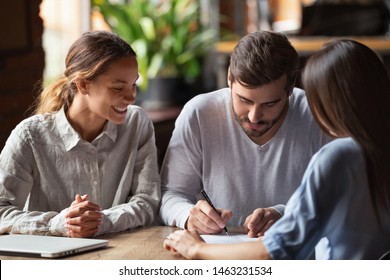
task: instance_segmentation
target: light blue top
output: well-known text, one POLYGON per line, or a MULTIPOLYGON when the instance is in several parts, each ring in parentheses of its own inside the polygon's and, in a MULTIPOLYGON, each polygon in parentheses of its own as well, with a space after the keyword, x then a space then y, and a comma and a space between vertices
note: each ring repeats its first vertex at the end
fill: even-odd
POLYGON ((163 194, 160 215, 163 222, 168 225, 183 227, 189 215, 189 211, 199 199, 203 199, 199 194, 203 187, 216 208, 228 209, 233 211, 233 216, 228 225, 233 226, 241 226, 245 220, 256 208, 265 207, 273 207, 282 213, 286 203, 299 184, 311 158, 329 139, 322 133, 312 116, 303 90, 295 88, 289 99, 289 107, 288 112, 282 124, 274 136, 265 145, 258 145, 251 140, 234 117, 231 100, 231 92, 228 87, 214 92, 198 95, 186 104, 177 120, 165 157, 161 172, 162 190, 163 194))
POLYGON ((329 259, 377 259, 386 251, 390 249, 390 219, 389 214, 382 214, 384 231, 381 230, 375 216, 370 197, 364 159, 360 146, 352 138, 341 138, 333 141, 323 147, 312 159, 305 173, 300 186, 287 203, 284 216, 266 232, 263 241, 273 259, 306 259, 312 252, 317 243, 323 236, 329 240, 329 259))
POLYGON ((22 121, 12 132, 0 156, 0 233, 40 234, 45 235, 66 235, 65 216, 76 194, 88 194, 88 199, 102 206, 103 220, 97 235, 124 230, 152 223, 156 216, 161 196, 153 125, 143 110, 136 106, 129 106, 125 122, 119 126, 108 122, 100 135, 90 143, 82 139, 69 123, 62 109, 56 113, 33 116, 22 121))

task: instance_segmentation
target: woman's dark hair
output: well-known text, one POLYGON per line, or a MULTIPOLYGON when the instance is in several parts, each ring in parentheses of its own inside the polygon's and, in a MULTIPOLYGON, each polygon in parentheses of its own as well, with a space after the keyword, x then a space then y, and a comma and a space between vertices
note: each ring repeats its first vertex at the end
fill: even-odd
POLYGON ((329 42, 317 53, 310 57, 304 69, 302 80, 313 115, 323 130, 329 134, 331 131, 337 134, 351 135, 360 145, 364 153, 371 197, 379 221, 381 211, 390 212, 390 173, 388 169, 390 162, 390 121, 388 120, 390 111, 390 82, 386 68, 378 56, 368 47, 358 42, 347 39, 340 39, 329 42))

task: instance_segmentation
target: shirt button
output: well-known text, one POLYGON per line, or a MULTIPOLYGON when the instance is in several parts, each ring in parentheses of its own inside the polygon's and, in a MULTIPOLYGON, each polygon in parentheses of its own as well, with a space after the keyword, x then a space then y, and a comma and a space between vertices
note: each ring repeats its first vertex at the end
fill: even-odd
POLYGON ((99 183, 97 181, 93 181, 93 185, 95 186, 99 183))

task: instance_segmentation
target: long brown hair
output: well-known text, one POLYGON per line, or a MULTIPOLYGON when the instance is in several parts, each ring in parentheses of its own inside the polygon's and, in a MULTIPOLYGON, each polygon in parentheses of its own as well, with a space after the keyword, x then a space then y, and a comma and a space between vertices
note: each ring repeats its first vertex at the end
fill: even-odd
POLYGON ((379 57, 368 47, 355 41, 346 39, 338 39, 330 42, 308 60, 303 73, 303 83, 313 115, 326 133, 330 134, 328 127, 334 132, 351 135, 360 145, 364 154, 371 198, 379 221, 381 211, 390 212, 390 173, 388 169, 390 165, 390 123, 388 119, 390 111, 390 80, 386 69, 379 57), (327 124, 322 126, 321 122, 327 124))
POLYGON ((137 56, 129 44, 113 33, 105 31, 86 32, 77 40, 72 44, 66 58, 66 68, 63 76, 51 85, 45 88, 41 93, 39 97, 36 101, 34 114, 41 114, 54 112, 65 106, 65 110, 69 107, 77 90, 75 81, 82 79, 92 80, 99 75, 105 72, 110 64, 117 59, 128 56, 137 56))

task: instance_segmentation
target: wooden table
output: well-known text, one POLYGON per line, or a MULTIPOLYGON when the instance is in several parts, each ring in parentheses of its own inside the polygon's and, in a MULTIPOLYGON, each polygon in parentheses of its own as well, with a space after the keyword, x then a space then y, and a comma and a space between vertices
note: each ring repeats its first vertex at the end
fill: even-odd
MULTIPOLYGON (((320 49, 324 43, 336 38, 334 37, 311 36, 309 37, 290 37, 289 39, 291 43, 294 47, 298 53, 299 57, 305 57, 309 56, 320 49)), ((218 88, 226 87, 228 61, 229 57, 237 43, 237 41, 227 41, 225 42, 220 42, 216 44, 216 52, 218 55, 218 63, 217 84, 218 88)), ((374 36, 372 37, 337 37, 338 38, 346 38, 355 40, 364 44, 369 47, 379 55, 383 58, 390 55, 390 38, 385 37, 381 36, 374 36)))
MULTIPOLYGON (((140 228, 119 233, 109 234, 97 237, 100 239, 104 239, 109 240, 109 246, 106 248, 82 253, 63 258, 60 259, 73 260, 171 260, 180 259, 164 249, 163 246, 163 241, 169 233, 170 233, 178 229, 174 227, 162 226, 151 226, 153 227, 140 228)), ((19 260, 34 259, 36 258, 31 258, 0 255, 0 260, 19 260)))

